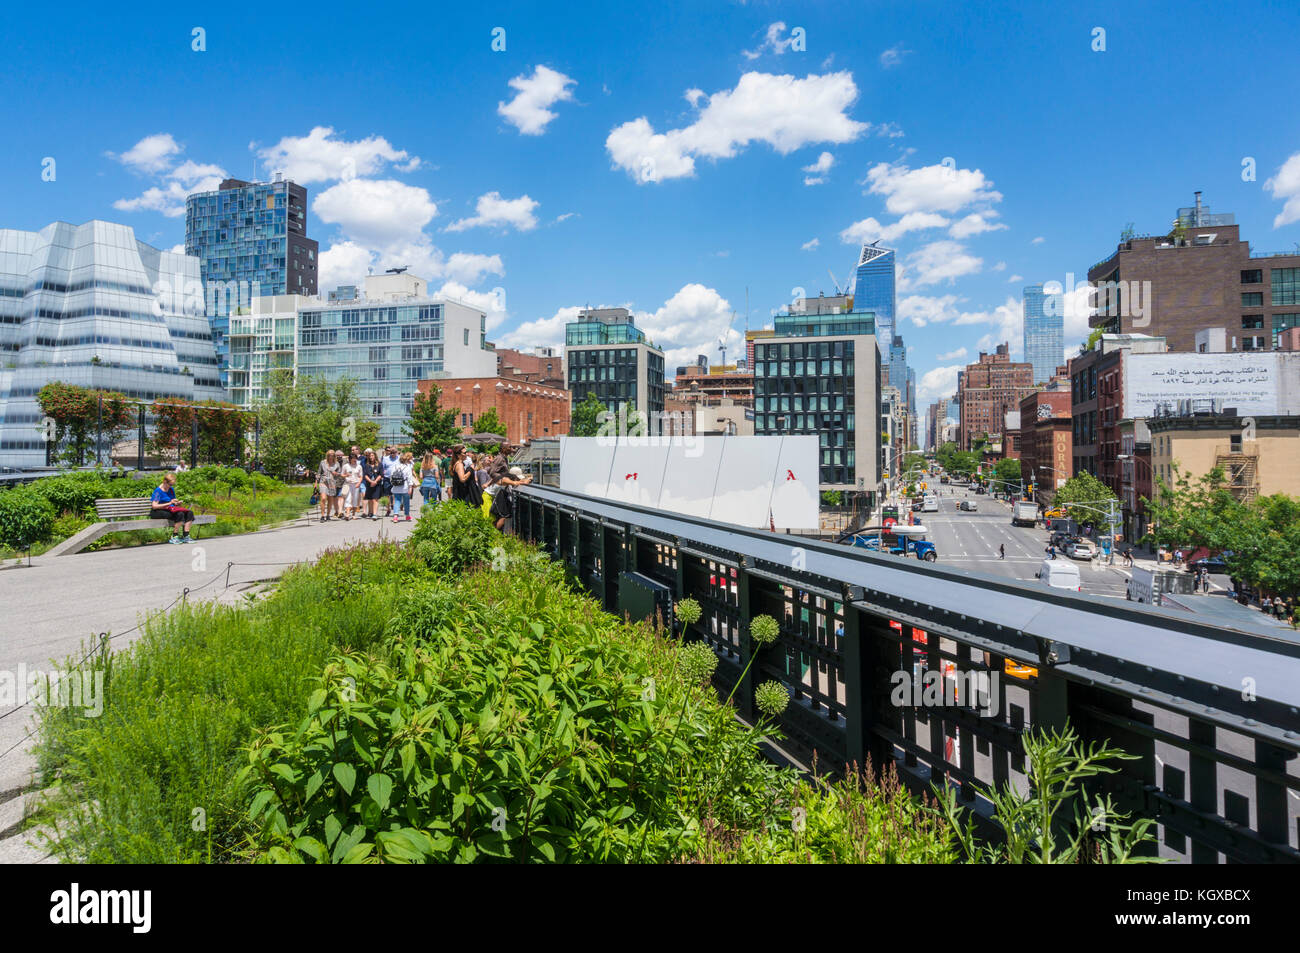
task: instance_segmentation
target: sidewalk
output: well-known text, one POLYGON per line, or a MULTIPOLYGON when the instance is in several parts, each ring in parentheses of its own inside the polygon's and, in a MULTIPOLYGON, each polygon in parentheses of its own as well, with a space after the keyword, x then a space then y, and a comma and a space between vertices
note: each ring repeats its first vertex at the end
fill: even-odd
MULTIPOLYGON (((45 671, 108 632, 113 650, 117 652, 139 637, 138 623, 148 612, 171 606, 189 589, 186 599, 235 604, 251 585, 277 578, 289 565, 314 561, 325 549, 378 539, 405 539, 411 532, 420 507, 418 494, 412 504, 412 522, 393 523, 391 519, 319 522, 315 517, 300 519, 291 525, 249 534, 197 539, 193 544, 181 546, 161 544, 56 557, 34 557, 30 567, 0 569, 0 605, 6 607, 0 627, 0 673, 15 677, 20 666, 45 671)), ((31 709, 0 705, 0 862, 31 862, 40 858, 13 829, 21 816, 19 791, 30 783, 34 761, 30 754, 31 709)))

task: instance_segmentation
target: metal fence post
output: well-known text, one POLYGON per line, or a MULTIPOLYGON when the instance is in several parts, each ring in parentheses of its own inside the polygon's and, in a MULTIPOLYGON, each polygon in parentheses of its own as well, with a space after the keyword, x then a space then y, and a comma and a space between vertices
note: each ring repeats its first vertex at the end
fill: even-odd
POLYGON ((146 429, 145 407, 143 403, 139 406, 138 415, 137 470, 144 470, 144 461, 146 429))

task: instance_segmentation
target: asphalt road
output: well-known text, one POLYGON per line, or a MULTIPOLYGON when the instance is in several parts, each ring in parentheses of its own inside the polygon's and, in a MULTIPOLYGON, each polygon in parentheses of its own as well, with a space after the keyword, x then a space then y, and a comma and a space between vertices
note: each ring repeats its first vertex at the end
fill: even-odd
MULTIPOLYGON (((936 547, 940 564, 1015 580, 1036 583, 1035 574, 1046 556, 1047 534, 1042 525, 1032 528, 1011 525, 1011 505, 964 488, 940 485, 938 489, 939 512, 914 514, 928 531, 927 537, 936 547), (960 511, 957 504, 964 499, 974 500, 978 508, 975 512, 960 511), (1005 546, 1005 559, 999 558, 999 545, 1005 546)), ((1074 560, 1079 567, 1084 593, 1125 599, 1128 576, 1116 567, 1108 567, 1099 560, 1074 560)), ((1058 553, 1057 559, 1069 559, 1064 554, 1058 553)))

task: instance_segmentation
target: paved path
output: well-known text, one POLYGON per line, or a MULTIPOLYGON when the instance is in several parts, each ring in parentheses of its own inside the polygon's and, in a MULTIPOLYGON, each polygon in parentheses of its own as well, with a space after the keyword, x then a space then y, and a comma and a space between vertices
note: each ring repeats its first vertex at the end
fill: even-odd
MULTIPOLYGON (((415 523, 386 520, 333 521, 324 524, 305 518, 287 526, 251 534, 200 539, 190 546, 161 544, 56 557, 35 557, 30 567, 0 569, 0 676, 18 677, 20 669, 48 671, 52 661, 61 662, 105 631, 112 635, 112 649, 119 650, 140 635, 134 628, 145 613, 172 605, 188 586, 190 599, 235 602, 246 585, 274 578, 295 562, 315 560, 326 548, 379 538, 405 539, 415 523)), ((0 701, 0 862, 32 862, 40 858, 14 830, 22 816, 23 790, 31 784, 34 759, 30 754, 31 710, 0 701)), ((412 517, 418 516, 418 493, 412 505, 412 517)))

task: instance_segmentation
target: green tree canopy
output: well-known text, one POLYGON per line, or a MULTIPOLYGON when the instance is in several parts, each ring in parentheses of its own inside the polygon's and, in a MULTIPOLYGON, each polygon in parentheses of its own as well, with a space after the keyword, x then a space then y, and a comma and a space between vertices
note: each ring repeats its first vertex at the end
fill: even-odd
POLYGON ((494 406, 473 420, 473 430, 477 433, 489 433, 496 434, 506 437, 506 429, 504 424, 500 419, 494 406))
POLYGON ((1082 525, 1107 526, 1109 503, 1115 502, 1114 511, 1118 519, 1118 499, 1108 486, 1084 470, 1068 480, 1057 490, 1054 501, 1057 506, 1065 506, 1070 518, 1082 525))
POLYGON ((607 410, 606 406, 596 396, 594 392, 588 392, 585 399, 573 407, 569 431, 569 435, 577 437, 588 437, 597 435, 600 427, 599 415, 607 410))
POLYGON ((292 371, 278 368, 269 375, 271 396, 259 410, 263 422, 261 443, 263 460, 270 473, 281 473, 300 463, 313 469, 328 449, 346 449, 354 444, 363 449, 368 446, 379 449, 379 424, 362 416, 358 382, 350 377, 332 382, 317 375, 295 381, 292 371))
POLYGON ((1007 484, 1017 485, 1021 483, 1022 477, 1021 460, 1012 458, 1005 458, 998 461, 994 468, 993 478, 1001 482, 996 484, 998 491, 1006 491, 1010 489, 1007 484))
POLYGON ((441 388, 436 384, 432 384, 428 393, 416 392, 411 414, 403 425, 403 431, 409 439, 411 450, 417 457, 434 449, 447 450, 450 446, 459 442, 462 435, 461 428, 456 422, 457 408, 441 409, 441 388))

